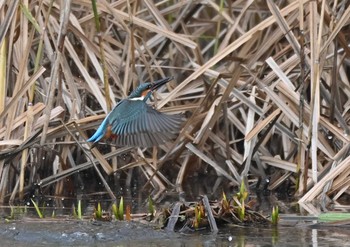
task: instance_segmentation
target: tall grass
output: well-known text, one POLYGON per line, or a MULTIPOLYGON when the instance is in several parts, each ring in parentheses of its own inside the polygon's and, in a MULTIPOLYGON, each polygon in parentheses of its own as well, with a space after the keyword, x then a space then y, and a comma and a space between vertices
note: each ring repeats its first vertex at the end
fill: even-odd
MULTIPOLYGON (((335 201, 349 192, 349 140, 348 113, 350 92, 348 70, 350 50, 348 46, 350 6, 344 1, 209 1, 205 2, 193 1, 91 1, 7 1, 0 2, 0 182, 0 201, 22 199, 36 183, 53 194, 61 195, 70 189, 63 179, 73 179, 79 172, 90 169, 100 162, 105 176, 112 176, 113 172, 137 168, 152 186, 161 190, 175 185, 171 181, 181 184, 195 170, 205 169, 205 162, 218 174, 227 177, 235 187, 243 181, 253 186, 266 177, 270 178, 269 190, 276 190, 288 184, 302 202, 329 197, 335 201), (154 95, 156 108, 167 113, 184 113, 186 121, 177 139, 161 147, 147 149, 100 146, 89 152, 84 140, 99 124, 112 105, 127 95, 139 82, 150 81, 167 76, 175 76, 174 81, 154 95), (119 156, 131 152, 132 160, 116 160, 119 156), (166 168, 174 171, 165 175, 166 168)), ((104 180, 101 175, 95 179, 104 180)))

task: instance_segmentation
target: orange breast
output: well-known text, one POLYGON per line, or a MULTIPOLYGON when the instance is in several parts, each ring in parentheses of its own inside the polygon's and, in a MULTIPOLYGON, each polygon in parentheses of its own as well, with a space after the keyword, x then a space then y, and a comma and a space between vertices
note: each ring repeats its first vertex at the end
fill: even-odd
POLYGON ((145 97, 150 90, 146 90, 142 92, 142 96, 145 97))
POLYGON ((112 131, 112 127, 110 124, 107 128, 107 129, 106 133, 104 137, 107 139, 112 138, 112 139, 116 139, 117 138, 117 134, 116 136, 112 131))

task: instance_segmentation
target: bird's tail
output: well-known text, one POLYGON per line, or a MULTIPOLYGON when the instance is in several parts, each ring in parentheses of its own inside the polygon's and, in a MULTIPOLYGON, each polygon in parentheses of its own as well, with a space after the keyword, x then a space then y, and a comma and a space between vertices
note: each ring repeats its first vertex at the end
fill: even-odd
POLYGON ((88 142, 97 142, 103 138, 105 136, 108 124, 108 122, 107 117, 106 117, 94 134, 94 135, 90 137, 87 141, 88 142))

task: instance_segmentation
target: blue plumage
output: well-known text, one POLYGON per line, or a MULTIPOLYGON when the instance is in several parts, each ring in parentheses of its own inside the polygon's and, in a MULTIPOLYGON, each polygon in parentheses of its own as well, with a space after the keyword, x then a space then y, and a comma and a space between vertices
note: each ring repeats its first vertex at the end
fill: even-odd
POLYGON ((101 140, 105 135, 107 130, 108 124, 108 115, 103 121, 99 127, 96 131, 93 136, 92 136, 86 141, 91 142, 97 142, 101 140))
POLYGON ((153 83, 144 83, 139 86, 125 99, 121 100, 105 118, 93 136, 88 139, 87 141, 96 143, 106 136, 113 134, 117 137, 115 140, 116 144, 122 146, 138 146, 143 147, 156 146, 170 140, 175 137, 175 133, 178 132, 182 122, 182 115, 169 115, 159 112, 145 103, 149 99, 152 92, 172 79, 173 78, 165 78, 153 83))

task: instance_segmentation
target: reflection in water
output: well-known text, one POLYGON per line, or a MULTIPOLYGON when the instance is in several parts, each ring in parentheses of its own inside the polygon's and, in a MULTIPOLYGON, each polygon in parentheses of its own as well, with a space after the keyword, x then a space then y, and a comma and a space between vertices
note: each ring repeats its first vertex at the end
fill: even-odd
POLYGON ((349 246, 348 237, 350 234, 350 230, 342 228, 315 228, 307 223, 301 223, 285 224, 278 227, 262 226, 247 227, 231 225, 222 230, 217 234, 195 232, 190 234, 184 234, 168 232, 132 222, 80 222, 76 221, 51 223, 53 222, 44 221, 40 222, 36 221, 32 222, 25 221, 13 223, 0 224, 0 230, 1 246, 46 246, 50 245, 55 246, 117 246, 121 247, 162 246, 187 247, 214 246, 248 246, 252 247, 257 246, 311 246, 315 247, 328 246, 349 246))

